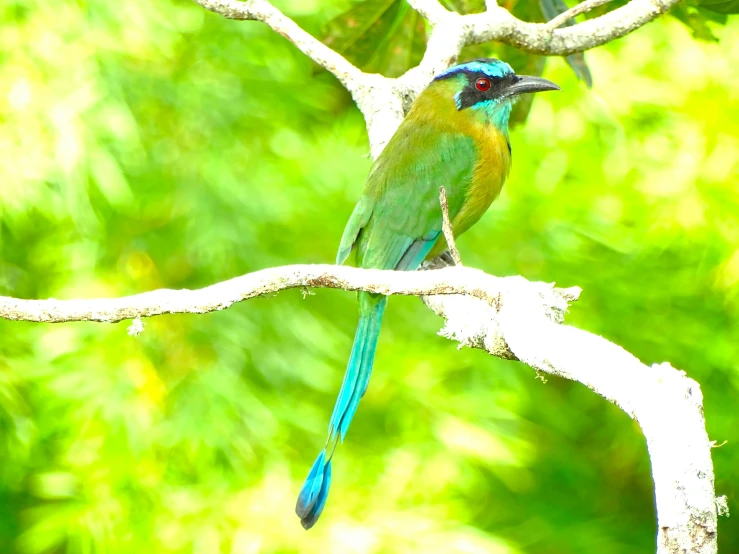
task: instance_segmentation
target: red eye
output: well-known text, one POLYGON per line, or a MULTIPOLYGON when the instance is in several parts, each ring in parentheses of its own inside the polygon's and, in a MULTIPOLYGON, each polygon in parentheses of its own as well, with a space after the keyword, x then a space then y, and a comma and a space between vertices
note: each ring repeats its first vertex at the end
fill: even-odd
POLYGON ((478 91, 484 92, 489 90, 491 86, 491 83, 489 79, 485 78, 480 78, 475 82, 475 86, 478 91))

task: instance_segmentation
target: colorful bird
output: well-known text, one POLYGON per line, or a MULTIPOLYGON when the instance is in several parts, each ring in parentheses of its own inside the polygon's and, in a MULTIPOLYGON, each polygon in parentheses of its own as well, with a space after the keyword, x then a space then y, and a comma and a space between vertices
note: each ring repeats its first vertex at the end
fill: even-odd
MULTIPOLYGON (((358 267, 414 271, 427 259, 431 259, 448 248, 443 235, 439 188, 444 185, 448 201, 448 213, 456 237, 467 230, 480 218, 500 192, 509 171, 511 160, 508 125, 513 102, 519 94, 560 89, 556 84, 542 78, 516 75, 508 64, 494 59, 481 59, 455 66, 436 76, 430 85, 417 97, 405 119, 371 168, 363 193, 344 230, 337 256, 337 264, 343 264, 354 249, 358 267)), ((343 442, 350 424, 369 382, 383 313, 387 302, 387 296, 360 292, 358 296, 360 317, 346 373, 330 420, 326 444, 311 469, 298 498, 296 512, 306 530, 314 525, 324 509, 331 481, 331 460, 338 442, 343 442)))

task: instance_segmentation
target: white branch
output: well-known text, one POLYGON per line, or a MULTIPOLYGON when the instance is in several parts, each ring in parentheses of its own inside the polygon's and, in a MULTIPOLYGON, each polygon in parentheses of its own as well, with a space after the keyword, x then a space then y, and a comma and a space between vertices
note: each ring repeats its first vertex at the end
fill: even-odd
POLYGON ((670 9, 682 0, 632 0, 627 4, 601 16, 569 27, 552 30, 548 24, 535 24, 521 21, 502 8, 491 9, 483 13, 463 16, 463 22, 466 27, 465 44, 479 43, 495 40, 509 44, 525 51, 545 55, 567 55, 596 47, 621 37, 644 25, 670 9))
POLYGON ((490 9, 484 13, 464 16, 467 32, 467 43, 478 43, 496 40, 507 43, 522 50, 544 55, 566 55, 596 47, 621 37, 651 21, 667 11, 682 0, 632 0, 627 4, 600 17, 563 29, 551 29, 550 23, 538 24, 521 21, 502 8, 490 9))
MULTIPOLYGON (((492 304, 496 303, 505 280, 472 268, 447 268, 417 273, 362 269, 345 266, 318 265, 285 266, 261 270, 196 290, 180 290, 162 289, 114 299, 46 300, 28 300, 0 296, 0 317, 11 320, 53 323, 76 321, 92 321, 109 323, 170 313, 204 313, 226 309, 237 302, 287 289, 303 287, 334 288, 355 291, 360 290, 388 295, 465 294, 492 304)), ((572 301, 580 294, 577 287, 555 291, 563 300, 572 301)))
POLYGON ((658 521, 657 554, 716 554, 717 513, 710 442, 706 433, 701 391, 697 383, 668 364, 647 366, 620 347, 596 335, 565 325, 558 325, 549 317, 541 295, 532 294, 530 282, 507 280, 498 311, 476 298, 448 296, 427 298, 429 307, 447 320, 443 335, 469 346, 483 349, 496 356, 520 360, 538 371, 578 381, 618 406, 639 423, 645 436, 652 466, 658 521))

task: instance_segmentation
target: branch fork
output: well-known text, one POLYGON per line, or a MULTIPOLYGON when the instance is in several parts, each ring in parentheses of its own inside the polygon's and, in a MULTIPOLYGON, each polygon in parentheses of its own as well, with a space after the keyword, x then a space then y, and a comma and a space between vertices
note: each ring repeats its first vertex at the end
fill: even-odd
POLYGON ((292 42, 305 54, 334 75, 350 93, 366 119, 372 157, 376 158, 387 143, 418 93, 430 82, 434 75, 455 63, 464 46, 495 40, 509 44, 522 50, 538 54, 563 56, 593 48, 623 36, 652 20, 676 5, 681 0, 632 0, 628 4, 599 17, 570 27, 560 28, 569 19, 603 4, 607 0, 587 0, 546 24, 536 24, 519 20, 492 0, 486 2, 487 11, 479 14, 460 15, 444 8, 438 0, 408 0, 409 4, 427 20, 432 28, 425 54, 421 63, 399 78, 393 79, 364 72, 302 29, 267 0, 194 0, 203 7, 230 19, 261 21, 292 42))

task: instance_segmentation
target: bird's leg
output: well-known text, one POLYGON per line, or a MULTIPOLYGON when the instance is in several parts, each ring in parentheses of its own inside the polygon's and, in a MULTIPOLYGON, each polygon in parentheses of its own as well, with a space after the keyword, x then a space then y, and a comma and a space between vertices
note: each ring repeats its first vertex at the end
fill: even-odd
POLYGON ((445 188, 444 186, 440 186, 439 190, 440 196, 440 202, 443 220, 442 227, 443 233, 449 248, 450 253, 455 265, 462 266, 461 258, 457 249, 453 233, 453 228, 449 216, 448 203, 445 188))

